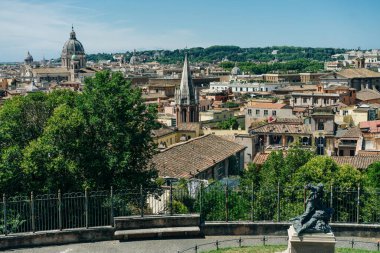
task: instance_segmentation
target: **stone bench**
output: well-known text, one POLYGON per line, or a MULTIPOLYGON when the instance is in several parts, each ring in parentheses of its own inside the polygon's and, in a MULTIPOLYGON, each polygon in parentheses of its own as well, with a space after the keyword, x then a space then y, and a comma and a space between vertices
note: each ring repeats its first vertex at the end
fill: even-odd
POLYGON ((114 220, 115 234, 114 232, 115 239, 122 240, 134 239, 149 238, 174 237, 193 237, 202 235, 200 217, 200 216, 196 214, 194 215, 178 215, 168 216, 150 215, 142 217, 140 216, 133 216, 115 217, 114 220))
POLYGON ((139 239, 146 238, 154 238, 177 237, 197 237, 201 235, 200 227, 197 226, 193 227, 172 227, 158 228, 140 229, 124 230, 120 230, 116 231, 114 235, 117 240, 139 239))

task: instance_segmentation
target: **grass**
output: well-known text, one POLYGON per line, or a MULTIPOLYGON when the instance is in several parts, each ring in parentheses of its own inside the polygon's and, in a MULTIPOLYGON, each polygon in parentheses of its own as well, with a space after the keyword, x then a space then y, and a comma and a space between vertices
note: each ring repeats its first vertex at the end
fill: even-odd
MULTIPOLYGON (((216 250, 207 251, 207 252, 208 253, 269 253, 280 252, 286 250, 287 246, 258 246, 254 247, 250 247, 232 248, 227 248, 216 250)), ((366 253, 377 252, 379 251, 375 251, 356 249, 340 248, 336 248, 336 253, 366 253)))

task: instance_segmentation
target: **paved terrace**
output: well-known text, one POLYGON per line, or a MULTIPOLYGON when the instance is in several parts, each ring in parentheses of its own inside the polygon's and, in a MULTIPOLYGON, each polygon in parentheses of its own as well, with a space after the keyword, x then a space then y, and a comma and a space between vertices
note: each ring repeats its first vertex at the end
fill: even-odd
MULTIPOLYGON (((109 241, 90 243, 83 243, 53 246, 18 249, 10 250, 11 252, 20 253, 71 253, 105 253, 103 252, 112 253, 177 253, 177 252, 197 245, 215 242, 216 241, 233 240, 229 242, 221 243, 219 247, 226 247, 230 246, 237 247, 239 236, 209 236, 205 238, 185 239, 150 240, 138 241, 128 241, 124 242, 114 241, 109 241)), ((373 244, 361 243, 358 241, 366 242, 377 242, 380 238, 337 237, 337 246, 340 247, 350 248, 351 244, 347 241, 353 240, 358 242, 354 243, 354 248, 377 250, 377 247, 373 244), (345 242, 340 242, 341 239, 345 242)), ((262 245, 261 237, 253 236, 242 236, 242 246, 255 245, 262 245), (253 237, 257 238, 257 240, 249 240, 244 238, 251 238, 253 237)), ((266 244, 287 244, 286 239, 283 237, 270 236, 266 244)), ((209 245, 200 248, 200 252, 211 249, 215 249, 215 245, 209 245)), ((194 252, 194 250, 190 250, 186 252, 194 252)))

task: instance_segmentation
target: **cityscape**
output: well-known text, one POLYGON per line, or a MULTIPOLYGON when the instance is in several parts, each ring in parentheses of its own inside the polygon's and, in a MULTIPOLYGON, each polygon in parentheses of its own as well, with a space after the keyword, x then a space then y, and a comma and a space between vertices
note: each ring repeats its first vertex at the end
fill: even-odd
POLYGON ((368 0, 362 2, 362 14, 355 16, 357 1, 335 1, 326 11, 327 0, 314 3, 298 0, 274 1, 237 1, 233 3, 203 2, 196 1, 189 6, 169 0, 159 3, 146 0, 139 2, 112 1, 108 4, 98 1, 17 1, 4 0, 0 5, 0 28, 5 32, 0 40, 0 194, 0 249, 21 252, 309 252, 379 252, 380 241, 380 48, 376 22, 367 23, 358 17, 376 15, 379 2, 368 0), (28 22, 19 18, 26 12, 42 15, 28 22))

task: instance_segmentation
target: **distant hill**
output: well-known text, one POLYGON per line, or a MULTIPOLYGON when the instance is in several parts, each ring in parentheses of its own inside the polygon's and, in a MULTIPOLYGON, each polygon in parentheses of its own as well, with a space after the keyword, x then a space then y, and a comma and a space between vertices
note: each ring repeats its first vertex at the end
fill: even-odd
MULTIPOLYGON (((274 60, 279 62, 296 60, 301 59, 321 61, 331 60, 331 55, 343 53, 348 49, 338 48, 321 48, 303 47, 281 46, 263 47, 243 48, 236 46, 210 46, 212 47, 204 48, 199 47, 187 49, 185 50, 189 53, 190 59, 193 63, 198 62, 219 62, 224 59, 233 62, 269 62, 274 60)), ((171 64, 183 61, 184 49, 177 49, 175 50, 149 50, 136 52, 136 55, 147 61, 151 61, 155 60, 164 64, 171 64)), ((113 54, 101 53, 97 54, 91 54, 87 55, 87 59, 96 62, 100 60, 113 60, 113 54)), ((132 57, 132 51, 118 54, 124 54, 127 61, 132 57)))

